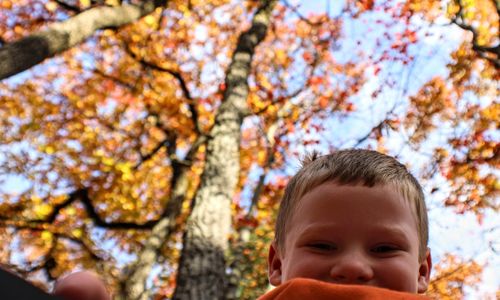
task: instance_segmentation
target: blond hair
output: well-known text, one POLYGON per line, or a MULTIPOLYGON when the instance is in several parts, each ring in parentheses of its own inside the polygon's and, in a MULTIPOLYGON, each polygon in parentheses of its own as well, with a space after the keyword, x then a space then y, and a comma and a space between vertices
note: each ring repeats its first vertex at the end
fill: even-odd
POLYGON ((328 155, 320 156, 316 153, 307 156, 302 162, 302 167, 296 175, 292 177, 287 186, 278 213, 275 231, 275 242, 279 250, 284 252, 286 229, 299 200, 307 193, 316 187, 326 182, 333 181, 343 185, 354 185, 359 184, 370 187, 389 184, 393 185, 410 204, 415 215, 419 237, 419 257, 421 261, 425 258, 428 241, 428 222, 427 211, 422 188, 416 179, 405 167, 394 158, 372 150, 351 149, 338 151, 328 155))

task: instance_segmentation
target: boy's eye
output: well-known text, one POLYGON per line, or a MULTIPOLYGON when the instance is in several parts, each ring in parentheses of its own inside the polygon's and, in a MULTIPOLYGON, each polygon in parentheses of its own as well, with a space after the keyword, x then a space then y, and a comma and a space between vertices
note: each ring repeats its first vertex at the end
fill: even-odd
POLYGON ((399 250, 398 249, 398 247, 391 245, 379 245, 381 246, 377 246, 371 250, 373 251, 371 252, 380 253, 387 253, 395 251, 399 250))
POLYGON ((335 250, 337 249, 336 245, 332 244, 324 243, 312 243, 314 244, 310 244, 309 247, 316 250, 326 251, 330 251, 335 250))

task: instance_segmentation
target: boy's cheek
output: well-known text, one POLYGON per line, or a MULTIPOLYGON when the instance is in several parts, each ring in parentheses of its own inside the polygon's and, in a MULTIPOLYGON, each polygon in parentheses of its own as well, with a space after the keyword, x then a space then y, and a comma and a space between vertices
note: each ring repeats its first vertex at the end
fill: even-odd
POLYGON ((385 263, 382 262, 376 266, 374 272, 375 272, 374 285, 376 286, 393 290, 411 293, 417 293, 419 290, 419 282, 418 265, 410 259, 399 258, 390 260, 385 263))
POLYGON ((289 260, 286 260, 282 268, 282 276, 283 282, 296 278, 307 278, 320 280, 324 281, 328 281, 329 265, 327 261, 318 256, 311 255, 306 253, 295 253, 296 255, 289 260))
MULTIPOLYGON (((375 277, 365 284, 389 289, 414 293, 420 292, 422 285, 416 271, 418 265, 406 256, 396 258, 380 260, 372 265, 375 277)), ((281 284, 295 278, 307 278, 314 279, 326 282, 333 282, 333 278, 331 278, 330 273, 334 263, 332 259, 324 256, 311 254, 306 252, 296 252, 293 256, 289 257, 283 261, 281 279, 281 284)))

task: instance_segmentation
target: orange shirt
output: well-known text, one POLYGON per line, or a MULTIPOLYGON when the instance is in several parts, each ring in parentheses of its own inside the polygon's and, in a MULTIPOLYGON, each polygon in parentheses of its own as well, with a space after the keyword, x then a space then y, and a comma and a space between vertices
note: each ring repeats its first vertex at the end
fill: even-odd
POLYGON ((297 278, 289 281, 279 286, 257 299, 259 300, 297 300, 320 299, 345 300, 350 300, 354 299, 361 300, 385 300, 389 299, 410 300, 429 300, 430 298, 422 295, 400 292, 376 287, 366 286, 352 285, 332 284, 310 279, 297 278))

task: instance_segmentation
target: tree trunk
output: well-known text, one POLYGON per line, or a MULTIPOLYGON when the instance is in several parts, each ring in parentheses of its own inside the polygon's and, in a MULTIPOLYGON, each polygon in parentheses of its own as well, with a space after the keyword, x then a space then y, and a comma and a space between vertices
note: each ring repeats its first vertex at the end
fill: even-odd
POLYGON ((116 7, 98 7, 87 10, 74 16, 63 22, 51 24, 48 29, 28 36, 15 42, 6 45, 0 49, 0 80, 4 79, 28 69, 46 59, 62 52, 82 42, 91 36, 98 30, 108 28, 116 28, 131 23, 148 14, 154 11, 156 7, 166 4, 166 0, 148 0, 139 5, 132 5, 126 4, 116 7))
POLYGON ((198 299, 223 299, 225 295, 226 283, 226 266, 224 254, 228 247, 228 238, 231 226, 231 202, 237 183, 239 171, 239 155, 240 129, 243 119, 249 113, 246 100, 248 95, 248 78, 250 71, 252 57, 256 47, 265 36, 276 0, 269 0, 264 2, 254 16, 251 28, 240 36, 232 61, 226 74, 226 89, 223 101, 217 112, 214 125, 210 132, 207 144, 206 160, 200 186, 194 199, 192 207, 192 212, 187 222, 177 279, 177 284, 173 299, 179 300, 198 299))

